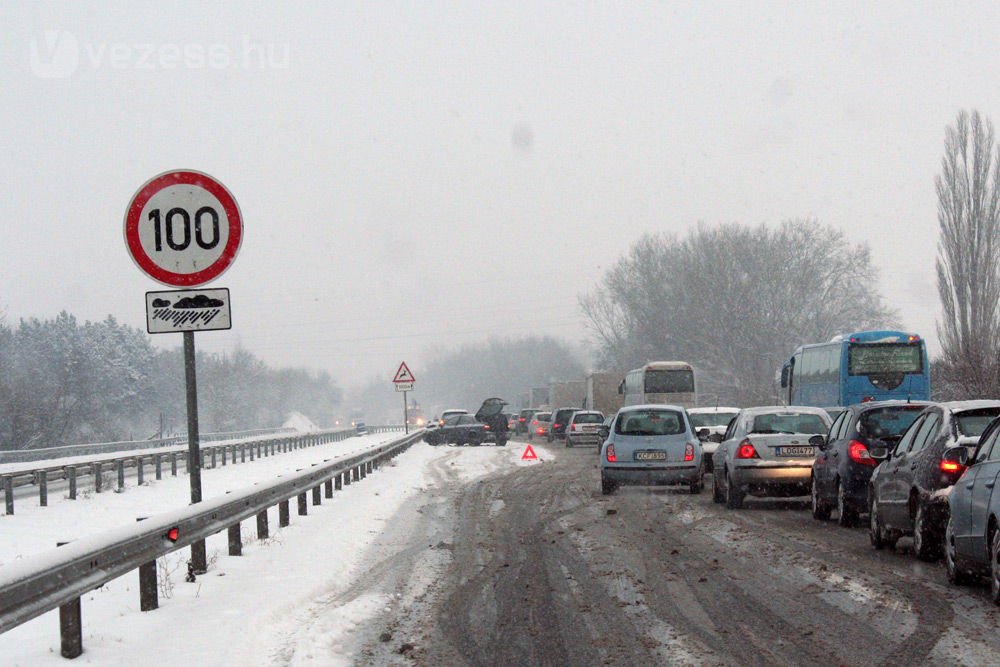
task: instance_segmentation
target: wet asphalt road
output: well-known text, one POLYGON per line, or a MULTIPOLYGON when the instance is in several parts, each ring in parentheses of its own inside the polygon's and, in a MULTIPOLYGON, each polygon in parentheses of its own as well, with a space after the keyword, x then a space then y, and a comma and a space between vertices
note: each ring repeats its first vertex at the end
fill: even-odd
POLYGON ((600 495, 595 449, 533 443, 543 460, 548 449, 558 449, 556 461, 518 468, 459 485, 449 481, 448 458, 462 454, 456 449, 437 464, 438 493, 400 519, 411 545, 386 561, 373 564, 370 585, 388 591, 395 600, 369 628, 357 664, 499 665, 1000 665, 1000 609, 989 603, 985 586, 958 588, 948 585, 942 564, 922 564, 907 552, 908 539, 901 540, 897 551, 874 552, 864 528, 848 529, 812 519, 806 502, 748 499, 746 510, 732 511, 711 502, 711 477, 704 492, 695 496, 680 488, 625 487, 609 498, 600 495))

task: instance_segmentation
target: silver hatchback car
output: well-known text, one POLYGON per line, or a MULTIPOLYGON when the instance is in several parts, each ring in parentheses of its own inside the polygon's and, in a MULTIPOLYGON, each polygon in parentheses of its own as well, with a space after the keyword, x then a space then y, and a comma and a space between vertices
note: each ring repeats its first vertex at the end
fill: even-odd
POLYGON ((691 425, 684 407, 672 405, 648 404, 625 407, 619 410, 606 433, 606 438, 601 448, 600 465, 602 494, 613 494, 619 485, 688 485, 692 494, 698 493, 704 488, 702 462, 702 446, 691 425))

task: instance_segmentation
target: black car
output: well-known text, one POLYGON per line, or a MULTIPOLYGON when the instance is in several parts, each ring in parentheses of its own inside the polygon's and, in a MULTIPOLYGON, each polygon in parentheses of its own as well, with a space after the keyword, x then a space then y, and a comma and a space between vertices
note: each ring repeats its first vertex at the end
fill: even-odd
POLYGON ((1000 414, 1000 400, 977 400, 934 404, 924 409, 892 450, 874 447, 869 451, 874 458, 884 460, 873 473, 869 488, 870 507, 869 532, 872 545, 877 549, 894 545, 900 536, 913 535, 913 552, 922 560, 934 560, 940 557, 949 510, 948 491, 962 473, 945 455, 948 450, 959 446, 974 447, 990 422, 1000 414))
POLYGON ((481 444, 493 438, 485 424, 478 422, 473 415, 465 414, 453 414, 446 417, 443 424, 425 433, 424 440, 431 445, 452 444, 459 445, 468 444, 473 446, 481 444))
POLYGON ((485 399, 482 405, 474 416, 475 420, 483 424, 487 438, 491 439, 499 446, 505 446, 508 438, 508 416, 502 410, 508 404, 501 398, 494 397, 485 399))
POLYGON ((883 401, 857 404, 842 410, 835 419, 827 436, 819 438, 817 455, 812 467, 812 516, 819 520, 829 520, 833 508, 837 509, 838 523, 843 526, 856 526, 860 515, 868 511, 868 487, 872 474, 879 462, 871 456, 869 449, 876 446, 886 448, 895 446, 910 425, 930 403, 926 402, 883 401))
POLYGON ((519 413, 516 420, 515 431, 516 435, 525 435, 528 433, 533 415, 541 410, 535 409, 522 409, 519 413))
POLYGON ((551 426, 548 433, 547 439, 550 443, 557 439, 561 439, 565 438, 565 432, 570 419, 574 412, 580 410, 580 408, 568 407, 564 407, 552 411, 552 417, 551 426))

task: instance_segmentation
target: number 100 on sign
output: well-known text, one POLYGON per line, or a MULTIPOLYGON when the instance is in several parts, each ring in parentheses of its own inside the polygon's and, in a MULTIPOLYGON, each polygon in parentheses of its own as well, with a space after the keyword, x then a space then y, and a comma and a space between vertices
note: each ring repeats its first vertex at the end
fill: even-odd
POLYGON ((133 197, 126 215, 125 228, 126 243, 133 258, 142 270, 159 282, 176 286, 193 286, 203 284, 221 274, 231 263, 239 247, 242 228, 239 210, 233 197, 219 182, 204 174, 192 171, 179 171, 162 174, 145 184, 133 197))

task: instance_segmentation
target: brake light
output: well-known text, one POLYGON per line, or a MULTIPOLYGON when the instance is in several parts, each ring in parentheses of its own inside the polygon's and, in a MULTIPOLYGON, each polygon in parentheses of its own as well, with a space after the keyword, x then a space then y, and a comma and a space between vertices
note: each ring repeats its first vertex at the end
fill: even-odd
POLYGON ((488 424, 484 424, 484 430, 490 430, 490 426, 488 424))
POLYGON ((560 423, 554 423, 553 426, 553 428, 558 428, 562 426, 560 423))
POLYGON ((907 338, 909 342, 916 342, 920 340, 920 337, 917 335, 911 335, 907 338))
POLYGON ((576 425, 575 423, 571 425, 570 430, 575 432, 577 429, 576 430, 576 425))
POLYGON ((617 460, 614 445, 608 443, 606 451, 606 458, 608 462, 617 462, 617 460))
POLYGON ((525 417, 519 417, 518 420, 519 421, 523 422, 527 420, 526 419, 525 417))
POLYGON ((865 465, 876 466, 877 462, 871 455, 866 446, 862 443, 855 440, 851 440, 848 446, 848 453, 849 457, 853 462, 865 465))
POLYGON ((686 462, 694 460, 694 447, 691 443, 687 443, 685 448, 684 461, 686 462))
POLYGON ((736 458, 741 459, 747 459, 760 458, 752 442, 748 439, 744 439, 740 444, 736 453, 736 458))
POLYGON ((949 473, 955 473, 964 470, 965 466, 958 463, 944 460, 940 461, 940 468, 942 472, 949 473))
POLYGON ((875 400, 875 396, 866 396, 861 399, 861 402, 864 403, 868 402, 872 402, 875 400))
POLYGON ((540 427, 537 430, 537 434, 542 435, 544 434, 544 429, 540 427))

